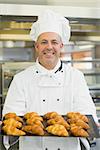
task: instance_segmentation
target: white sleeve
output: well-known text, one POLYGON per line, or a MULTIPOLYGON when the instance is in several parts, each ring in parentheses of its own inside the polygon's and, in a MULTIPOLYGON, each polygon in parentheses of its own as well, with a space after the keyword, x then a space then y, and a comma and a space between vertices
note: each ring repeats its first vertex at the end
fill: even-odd
POLYGON ((79 71, 75 71, 77 72, 74 74, 74 81, 73 81, 75 86, 74 87, 74 96, 73 107, 74 111, 78 111, 84 114, 91 115, 93 116, 95 121, 98 122, 97 116, 96 113, 96 109, 95 104, 94 104, 89 92, 89 90, 84 77, 83 73, 79 71))
POLYGON ((90 150, 90 145, 86 138, 79 137, 81 138, 80 139, 84 146, 86 150, 90 150))
POLYGON ((22 115, 25 113, 25 99, 23 85, 22 79, 21 81, 19 78, 17 80, 16 76, 15 76, 11 83, 6 97, 4 106, 3 111, 3 115, 9 112, 15 112, 16 114, 21 116, 22 115))

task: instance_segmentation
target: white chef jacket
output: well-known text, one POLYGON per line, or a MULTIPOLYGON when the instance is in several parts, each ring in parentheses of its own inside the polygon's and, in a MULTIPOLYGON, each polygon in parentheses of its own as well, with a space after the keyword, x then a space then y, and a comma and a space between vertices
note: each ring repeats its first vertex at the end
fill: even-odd
MULTIPOLYGON (((95 120, 97 121, 96 110, 91 98, 89 94, 89 91, 83 76, 82 72, 70 66, 65 64, 61 64, 61 61, 59 60, 56 66, 53 70, 48 70, 39 64, 38 59, 37 61, 34 65, 19 73, 15 75, 15 76, 10 86, 5 102, 3 113, 4 114, 8 112, 16 112, 17 115, 22 116, 26 113, 29 112, 33 111, 38 113, 43 116, 46 112, 56 111, 62 115, 64 115, 68 112, 72 111, 76 111, 85 114, 92 114, 95 120)), ((29 137, 23 136, 25 137, 21 137, 20 144, 20 150, 28 150, 26 149, 33 150, 80 150, 79 138, 64 138, 39 137, 29 137)))

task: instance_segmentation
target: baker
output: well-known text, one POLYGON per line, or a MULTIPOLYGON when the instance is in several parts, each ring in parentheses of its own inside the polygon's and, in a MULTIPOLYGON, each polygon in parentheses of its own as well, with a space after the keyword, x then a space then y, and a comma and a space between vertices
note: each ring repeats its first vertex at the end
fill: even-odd
MULTIPOLYGON (((77 112, 84 114, 92 115, 97 122, 96 110, 95 106, 91 98, 83 73, 76 69, 68 65, 63 63, 60 59, 60 55, 65 43, 66 44, 70 38, 70 28, 69 21, 61 15, 56 13, 51 10, 46 10, 39 16, 37 21, 33 24, 30 33, 32 40, 35 41, 35 48, 37 55, 36 63, 31 66, 23 71, 15 75, 8 91, 3 110, 3 114, 10 112, 14 112, 18 115, 22 117, 25 113, 33 111, 43 115, 48 112, 55 111, 62 115, 72 111, 77 112)), ((20 150, 77 150, 81 150, 80 143, 80 139, 75 137, 71 138, 47 137, 39 137, 35 136, 35 137, 30 136, 30 137, 25 136, 20 138, 19 147, 20 150)), ((89 150, 89 145, 85 139, 81 139, 88 150, 89 150)))

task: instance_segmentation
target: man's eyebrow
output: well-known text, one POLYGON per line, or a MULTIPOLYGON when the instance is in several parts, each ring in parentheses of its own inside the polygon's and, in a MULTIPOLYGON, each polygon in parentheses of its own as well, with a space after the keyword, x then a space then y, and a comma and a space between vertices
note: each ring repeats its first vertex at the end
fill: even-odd
MULTIPOLYGON (((40 41, 48 41, 48 39, 43 39, 40 41)), ((56 39, 51 39, 51 41, 59 41, 56 39)))
POLYGON ((40 41, 49 41, 47 39, 43 39, 40 41))
POLYGON ((50 41, 59 41, 57 39, 53 39, 50 41))

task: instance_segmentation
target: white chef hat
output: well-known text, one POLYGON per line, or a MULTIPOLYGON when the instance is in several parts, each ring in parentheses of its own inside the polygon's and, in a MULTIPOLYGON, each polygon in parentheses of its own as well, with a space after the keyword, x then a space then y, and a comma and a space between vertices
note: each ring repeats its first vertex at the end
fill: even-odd
POLYGON ((39 35, 45 32, 54 32, 60 35, 60 36, 62 40, 63 44, 65 44, 69 41, 70 35, 70 30, 69 21, 64 17, 59 14, 54 12, 51 10, 46 10, 42 13, 40 13, 42 14, 38 16, 38 20, 34 23, 33 24, 31 28, 30 35, 32 40, 35 41, 36 41, 39 35))

